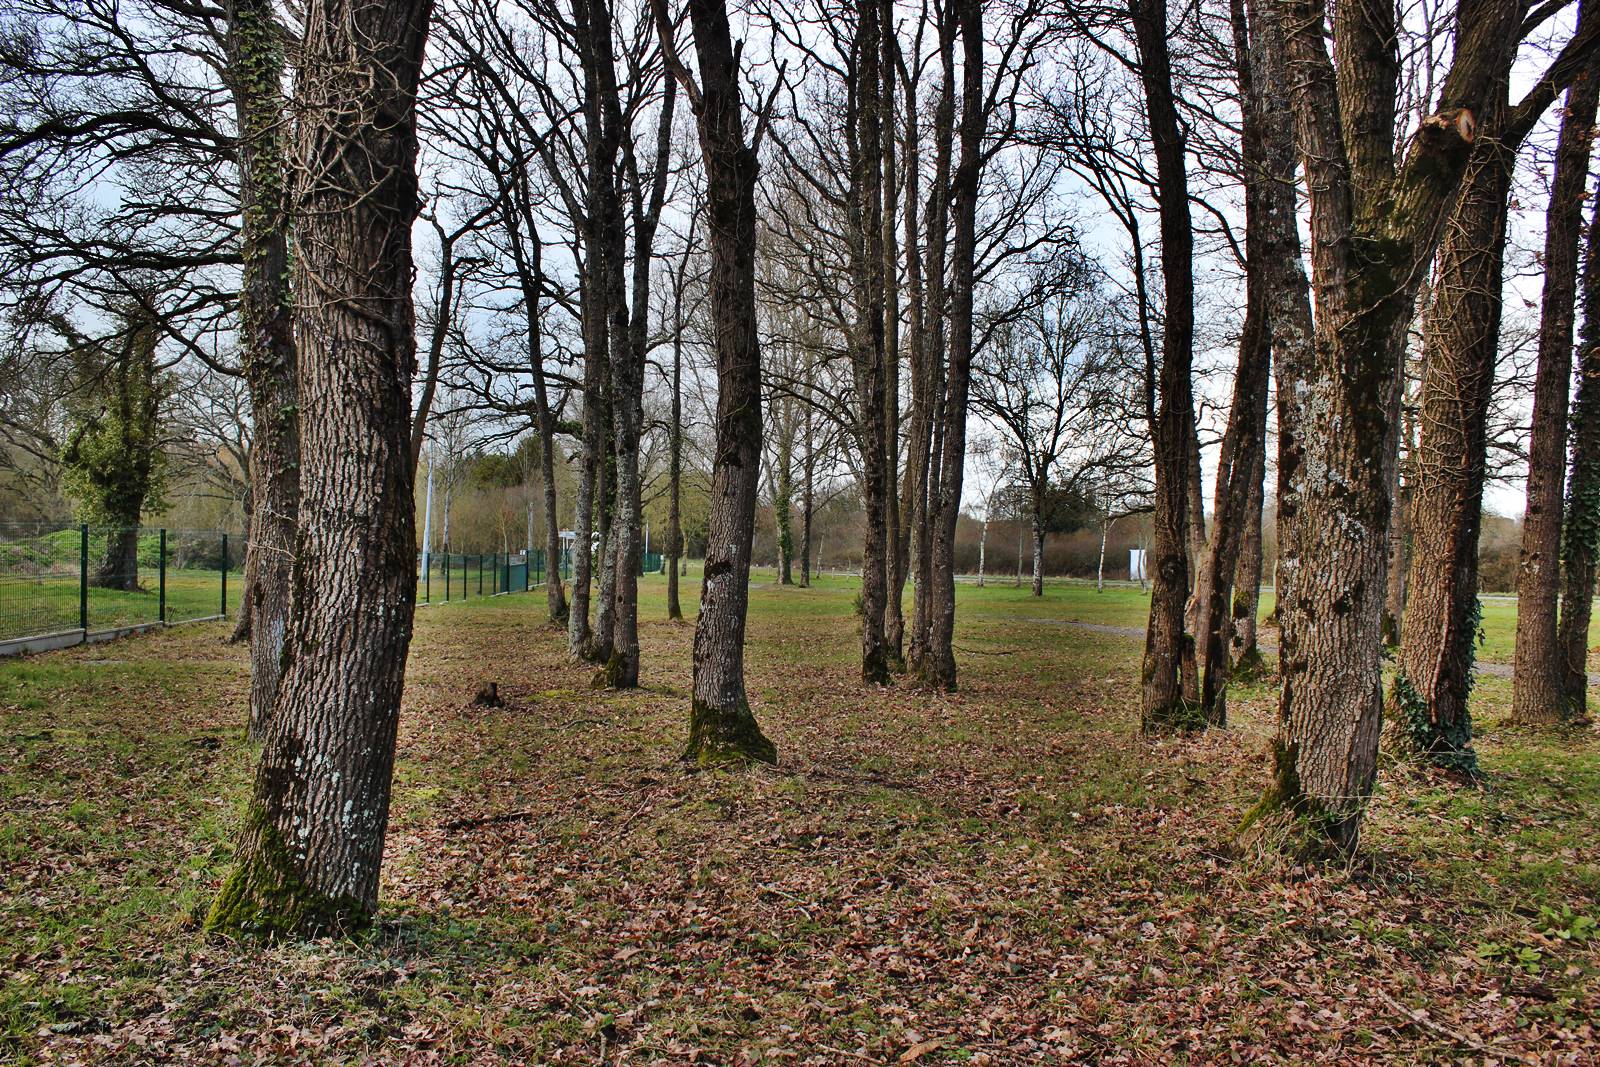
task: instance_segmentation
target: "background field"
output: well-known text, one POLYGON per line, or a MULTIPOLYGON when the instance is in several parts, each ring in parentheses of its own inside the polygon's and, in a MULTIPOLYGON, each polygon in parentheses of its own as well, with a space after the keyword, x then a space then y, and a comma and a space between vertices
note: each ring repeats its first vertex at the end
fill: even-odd
MULTIPOLYGON (((1489 789, 1467 791, 1408 767, 1386 764, 1360 860, 1345 868, 1293 868, 1233 836, 1264 782, 1274 703, 1267 684, 1238 689, 1228 730, 1154 744, 1137 736, 1138 639, 1066 624, 1140 625, 1141 593, 1052 584, 1042 602, 1008 586, 960 588, 958 694, 860 687, 850 580, 829 577, 813 590, 779 589, 763 574, 753 592, 748 661, 752 703, 782 757, 778 768, 693 774, 675 760, 684 738, 692 626, 665 623, 661 577, 642 581, 643 690, 595 693, 558 634, 537 624, 537 594, 421 608, 409 671, 380 922, 359 939, 261 947, 200 939, 196 923, 227 867, 253 755, 240 738, 247 679, 244 653, 216 622, 0 665, 0 1060, 255 1061, 726 1063, 1008 1063, 1094 1059, 1360 1061, 1593 1056, 1599 1005, 1600 753, 1592 730, 1542 735, 1508 726, 1509 681, 1486 675, 1474 695, 1489 789), (494 679, 511 705, 490 712, 468 705, 477 683, 494 679)), ((1487 612, 1488 650, 1503 640, 1504 614, 1487 612)))

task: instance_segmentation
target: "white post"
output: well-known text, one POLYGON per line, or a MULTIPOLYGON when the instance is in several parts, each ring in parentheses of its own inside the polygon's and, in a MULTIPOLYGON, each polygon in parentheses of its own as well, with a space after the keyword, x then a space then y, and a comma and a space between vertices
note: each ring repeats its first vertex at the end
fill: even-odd
POLYGON ((1105 556, 1107 541, 1107 535, 1109 523, 1103 518, 1101 532, 1099 556, 1097 570, 1097 593, 1103 592, 1103 577, 1105 556))
POLYGON ((434 463, 430 452, 429 458, 425 500, 425 508, 422 557, 422 573, 427 574, 431 559, 431 515, 433 499, 433 483, 434 463))

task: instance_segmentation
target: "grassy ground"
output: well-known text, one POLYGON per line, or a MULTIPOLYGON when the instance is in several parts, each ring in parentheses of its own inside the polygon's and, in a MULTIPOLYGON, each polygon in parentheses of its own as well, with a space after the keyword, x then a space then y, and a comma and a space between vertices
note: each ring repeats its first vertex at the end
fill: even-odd
POLYGON ((239 736, 246 690, 245 655, 212 623, 0 666, 0 1061, 246 1062, 859 1063, 1440 1059, 1593 1062, 1599 1011, 1600 751, 1593 733, 1538 735, 1508 727, 1509 682, 1485 677, 1476 697, 1489 790, 1462 790, 1403 767, 1386 766, 1361 860, 1340 869, 1301 869, 1237 844, 1231 832, 1263 784, 1273 696, 1265 686, 1237 691, 1231 728, 1188 741, 1147 742, 1137 735, 1137 640, 1049 623, 1070 618, 1122 625, 1139 594, 1053 586, 1042 603, 1008 587, 962 588, 957 642, 964 684, 956 696, 862 689, 855 678, 854 583, 831 578, 814 590, 755 588, 747 659, 754 706, 782 755, 777 769, 692 774, 681 765, 691 627, 664 622, 662 578, 644 581, 644 690, 597 694, 537 618, 541 597, 513 596, 421 609, 409 674, 380 923, 359 939, 261 947, 200 939, 195 923, 225 871, 253 757, 239 736), (511 706, 486 712, 467 704, 477 683, 496 679, 511 706))
MULTIPOLYGON (((76 574, 53 574, 34 577, 0 576, 0 640, 60 632, 78 628, 80 620, 80 581, 76 574)), ((88 591, 89 627, 91 632, 160 621, 159 572, 151 568, 141 572, 141 588, 134 592, 90 587, 88 591)), ((217 570, 170 570, 167 576, 167 620, 185 621, 217 615, 222 600, 221 576, 217 570)), ((243 574, 234 571, 228 575, 228 609, 236 609, 243 574)))

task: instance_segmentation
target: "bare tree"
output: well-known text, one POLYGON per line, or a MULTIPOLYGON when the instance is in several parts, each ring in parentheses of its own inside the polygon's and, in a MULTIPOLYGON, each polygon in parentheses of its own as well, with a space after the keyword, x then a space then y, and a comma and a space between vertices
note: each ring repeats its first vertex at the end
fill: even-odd
POLYGON ((743 653, 761 435, 761 362, 755 298, 757 152, 767 124, 771 101, 759 111, 752 136, 746 141, 738 52, 733 43, 724 0, 689 0, 688 10, 699 70, 697 81, 676 55, 673 20, 664 0, 651 2, 669 72, 680 81, 697 119, 707 191, 707 219, 711 257, 710 308, 715 330, 718 387, 711 509, 700 611, 694 640, 692 709, 685 759, 704 765, 739 759, 776 762, 776 748, 758 726, 745 693, 743 653))

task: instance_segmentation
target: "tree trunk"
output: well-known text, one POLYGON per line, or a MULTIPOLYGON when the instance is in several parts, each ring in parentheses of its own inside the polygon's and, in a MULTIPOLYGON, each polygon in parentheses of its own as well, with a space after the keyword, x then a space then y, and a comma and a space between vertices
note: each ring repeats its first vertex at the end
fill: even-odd
POLYGON ((322 0, 307 7, 297 95, 297 156, 306 168, 298 194, 296 278, 302 420, 299 519, 284 667, 241 837, 239 857, 207 917, 207 929, 291 935, 362 925, 376 908, 399 708, 415 598, 413 467, 410 448, 411 376, 415 361, 411 233, 418 202, 414 103, 430 9, 426 0, 322 0))
POLYGON ((247 735, 260 740, 276 697, 290 602, 290 572, 293 559, 299 488, 299 408, 289 283, 287 123, 282 88, 285 61, 282 34, 268 0, 233 0, 226 6, 230 85, 238 128, 241 224, 240 348, 253 417, 251 465, 251 511, 239 628, 251 636, 251 684, 247 735))
POLYGON ((962 487, 973 340, 974 283, 976 248, 976 211, 980 190, 983 144, 987 118, 983 102, 984 68, 983 10, 981 0, 953 0, 951 6, 963 47, 959 158, 951 183, 952 241, 950 251, 949 357, 940 420, 935 424, 939 458, 936 496, 930 496, 932 549, 928 612, 929 631, 921 679, 931 687, 953 692, 958 681, 953 646, 955 615, 954 557, 962 487))
POLYGON ((560 571, 561 546, 555 466, 557 453, 556 423, 550 403, 543 359, 543 321, 541 303, 544 290, 544 275, 542 267, 542 244, 525 184, 518 183, 508 188, 504 216, 508 238, 521 286, 528 333, 529 370, 534 389, 536 427, 540 443, 540 466, 544 507, 544 542, 547 565, 545 577, 547 617, 552 626, 566 626, 569 610, 560 571))
POLYGON ((1556 166, 1546 218, 1545 275, 1519 568, 1512 710, 1513 721, 1526 724, 1559 722, 1567 716, 1557 618, 1557 599, 1561 586, 1562 511, 1580 233, 1600 84, 1592 66, 1575 80, 1569 92, 1558 145, 1556 166))
MULTIPOLYGON (((754 525, 762 434, 760 348, 755 298, 756 215, 754 193, 758 167, 757 147, 745 143, 738 54, 733 47, 724 0, 689 0, 689 12, 700 73, 700 92, 689 92, 696 115, 706 180, 711 262, 709 290, 718 380, 714 452, 704 579, 693 653, 693 699, 686 759, 704 766, 741 758, 776 763, 776 748, 759 728, 746 697, 743 661, 751 545, 754 525)), ((688 86, 692 84, 671 45, 672 30, 663 0, 653 3, 658 30, 676 76, 688 86)))
POLYGON ((781 586, 793 585, 793 566, 794 543, 792 527, 792 480, 793 449, 792 440, 787 433, 779 436, 775 480, 774 508, 777 531, 777 544, 779 560, 779 579, 781 586))
POLYGON ((1414 589, 1407 605, 1403 641, 1388 706, 1394 736, 1402 748, 1439 767, 1475 777, 1477 771, 1468 701, 1474 678, 1474 651, 1480 624, 1477 573, 1478 547, 1486 456, 1486 427, 1498 349, 1504 236, 1515 147, 1487 137, 1476 146, 1447 228, 1424 326, 1426 367, 1421 396, 1420 435, 1412 463, 1411 520, 1414 589))
POLYGON ((1292 176, 1271 173, 1265 131, 1268 118, 1251 70, 1250 33, 1243 0, 1232 0, 1230 7, 1236 65, 1245 106, 1242 124, 1242 162, 1245 180, 1247 310, 1240 340, 1240 353, 1213 506, 1214 517, 1196 593, 1205 598, 1200 607, 1197 632, 1203 677, 1200 700, 1208 725, 1226 724, 1226 692, 1232 665, 1233 621, 1230 610, 1232 586, 1248 521, 1246 509, 1253 494, 1259 495, 1267 418, 1271 353, 1271 333, 1268 312, 1269 256, 1282 255, 1272 223, 1273 185, 1292 176))
POLYGON ((1358 843, 1362 810, 1375 778, 1381 718, 1381 619, 1386 583, 1390 490, 1397 438, 1391 399, 1417 289, 1431 262, 1441 225, 1476 133, 1473 115, 1490 74, 1503 69, 1507 42, 1515 37, 1517 5, 1507 0, 1465 10, 1442 111, 1426 118, 1403 163, 1396 164, 1393 129, 1399 68, 1390 43, 1395 35, 1393 8, 1340 6, 1334 28, 1339 70, 1329 58, 1322 0, 1277 0, 1266 11, 1286 46, 1286 76, 1270 83, 1289 87, 1310 194, 1311 254, 1318 309, 1310 364, 1280 376, 1280 426, 1292 444, 1279 466, 1290 492, 1280 494, 1279 616, 1282 625, 1280 723, 1274 782, 1247 822, 1271 815, 1288 817, 1297 847, 1349 851, 1358 843))
POLYGON ((1250 491, 1246 503, 1239 561, 1236 569, 1232 607, 1233 631, 1233 675, 1242 679, 1256 677, 1265 672, 1265 665, 1258 647, 1258 621, 1263 570, 1263 531, 1265 452, 1263 448, 1257 451, 1255 470, 1251 473, 1250 491))
POLYGON ((1032 526, 1032 580, 1031 595, 1035 597, 1043 597, 1043 587, 1044 551, 1046 535, 1042 522, 1036 514, 1032 526))
POLYGON ((865 514, 861 588, 862 680, 869 685, 889 685, 891 664, 885 629, 893 538, 888 522, 889 465, 885 423, 886 407, 885 267, 883 242, 884 190, 881 150, 882 133, 881 4, 871 0, 858 8, 854 108, 847 137, 851 168, 847 214, 851 233, 854 328, 851 343, 853 381, 856 403, 856 437, 860 455, 862 492, 865 514))
POLYGON ((106 550, 91 579, 90 583, 93 587, 118 591, 136 591, 140 590, 139 579, 138 548, 139 527, 137 515, 130 526, 125 520, 123 524, 108 531, 106 535, 106 550))
POLYGON ((942 74, 934 116, 932 135, 935 156, 926 213, 927 244, 924 258, 918 258, 917 193, 920 183, 920 157, 916 107, 907 107, 907 172, 908 178, 906 236, 911 322, 910 370, 912 378, 912 408, 908 439, 909 556, 914 585, 911 635, 906 653, 911 673, 924 675, 931 629, 933 514, 938 472, 934 427, 943 379, 947 313, 947 254, 952 148, 955 138, 954 20, 947 10, 938 23, 939 49, 942 74))
POLYGON ((892 671, 905 671, 903 592, 908 561, 904 541, 900 535, 902 502, 899 497, 899 414, 900 328, 899 257, 896 233, 898 184, 896 152, 897 141, 895 92, 898 45, 896 34, 894 0, 874 0, 881 5, 877 18, 882 50, 880 72, 881 95, 878 100, 879 153, 883 161, 880 254, 883 282, 884 351, 884 411, 883 418, 886 557, 886 599, 884 619, 885 650, 892 671))
POLYGON ((1587 661, 1592 603, 1595 590, 1597 552, 1600 548, 1600 204, 1596 205, 1588 227, 1581 296, 1583 313, 1577 388, 1571 419, 1572 470, 1568 486, 1562 548, 1563 592, 1557 636, 1564 716, 1576 720, 1585 718, 1588 686, 1587 661))
POLYGON ((1189 494, 1192 475, 1193 409, 1190 371, 1193 327, 1192 231, 1189 212, 1185 145, 1179 128, 1168 50, 1167 6, 1164 0, 1139 0, 1133 11, 1141 77, 1157 163, 1163 276, 1167 302, 1160 374, 1160 404, 1155 430, 1154 577, 1142 675, 1142 727, 1148 732, 1163 732, 1190 726, 1190 712, 1182 690, 1182 663, 1185 647, 1185 608, 1189 582, 1189 494))
POLYGON ((687 266, 687 253, 673 284, 673 330, 672 339, 673 363, 669 468, 669 509, 667 593, 668 620, 683 619, 679 589, 679 562, 683 554, 683 540, 681 518, 682 426, 682 344, 684 324, 682 303, 683 273, 687 266))
POLYGON ((815 460, 814 415, 812 404, 807 403, 804 410, 805 458, 803 462, 802 501, 801 510, 800 587, 809 588, 811 582, 815 460))

